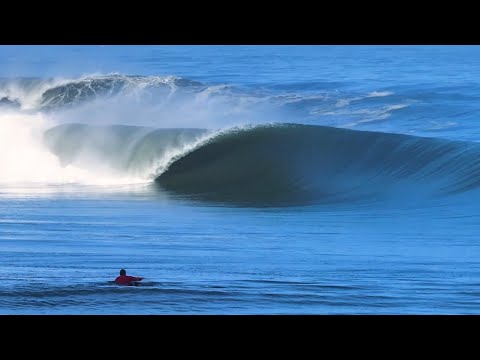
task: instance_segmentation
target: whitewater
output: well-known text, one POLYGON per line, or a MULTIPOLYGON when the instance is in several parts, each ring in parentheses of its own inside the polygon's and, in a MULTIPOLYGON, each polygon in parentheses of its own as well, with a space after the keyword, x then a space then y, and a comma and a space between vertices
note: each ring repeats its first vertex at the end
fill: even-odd
POLYGON ((480 172, 478 64, 479 47, 470 46, 108 46, 100 48, 93 46, 4 46, 0 48, 0 170, 0 268, 6 279, 0 288, 0 314, 410 314, 477 313, 480 276, 478 234, 480 172), (119 288, 112 281, 124 267, 129 274, 146 278, 141 287, 119 288))

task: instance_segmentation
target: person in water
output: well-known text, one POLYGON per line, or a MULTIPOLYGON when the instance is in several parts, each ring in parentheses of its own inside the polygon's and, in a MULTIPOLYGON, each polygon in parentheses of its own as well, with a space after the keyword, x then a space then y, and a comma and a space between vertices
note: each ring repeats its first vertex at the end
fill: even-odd
POLYGON ((120 285, 131 285, 129 286, 135 285, 139 285, 135 282, 139 281, 143 281, 143 277, 138 277, 130 276, 126 275, 126 271, 125 269, 121 269, 120 272, 120 276, 118 276, 115 280, 116 283, 120 285))

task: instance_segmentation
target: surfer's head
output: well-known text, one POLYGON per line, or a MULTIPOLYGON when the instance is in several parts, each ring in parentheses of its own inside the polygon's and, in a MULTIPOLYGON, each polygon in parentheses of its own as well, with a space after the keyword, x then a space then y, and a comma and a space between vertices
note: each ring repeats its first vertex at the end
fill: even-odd
POLYGON ((125 269, 121 269, 120 271, 120 275, 122 276, 126 275, 126 270, 125 269))

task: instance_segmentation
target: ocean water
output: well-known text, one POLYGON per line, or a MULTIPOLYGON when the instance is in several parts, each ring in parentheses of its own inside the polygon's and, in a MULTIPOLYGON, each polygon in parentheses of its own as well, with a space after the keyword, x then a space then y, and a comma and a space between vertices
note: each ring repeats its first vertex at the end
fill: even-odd
POLYGON ((479 314, 480 305, 480 126, 480 46, 231 46, 0 46, 0 314, 479 314), (145 277, 139 286, 117 286, 113 281, 122 267, 131 275, 145 277))

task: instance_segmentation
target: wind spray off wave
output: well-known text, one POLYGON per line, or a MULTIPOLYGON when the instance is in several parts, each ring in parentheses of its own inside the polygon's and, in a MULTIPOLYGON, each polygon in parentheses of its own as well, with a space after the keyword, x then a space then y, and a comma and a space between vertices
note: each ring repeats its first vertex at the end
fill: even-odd
POLYGON ((42 113, 28 114, 12 111, 1 111, 0 116, 0 186, 11 185, 27 185, 79 184, 94 185, 131 183, 140 180, 130 177, 120 176, 107 171, 101 173, 93 172, 88 168, 80 168, 70 164, 62 165, 58 157, 45 146, 44 137, 44 131, 53 125, 42 113))
POLYGON ((150 160, 137 165, 133 159, 127 164, 121 161, 127 161, 137 140, 155 128, 118 127, 119 133, 99 130, 91 125, 106 124, 154 125, 162 128, 174 123, 176 128, 197 123, 208 126, 214 124, 217 118, 221 122, 231 114, 239 114, 238 110, 218 92, 226 87, 209 87, 194 81, 173 76, 139 76, 114 74, 84 76, 77 79, 62 78, 50 79, 30 78, 0 79, 0 150, 1 184, 64 184, 99 185, 130 184, 150 182, 154 173, 167 164, 175 157, 187 151, 200 140, 205 131, 198 132, 199 138, 192 131, 174 131, 154 145, 152 135, 146 137, 140 147, 157 146, 158 150, 150 160), (70 127, 67 136, 71 152, 75 152, 75 163, 70 162, 68 152, 56 153, 50 150, 44 140, 44 132, 51 128, 78 122, 86 126, 70 127), (87 140, 91 142, 92 146, 85 145, 87 140))

